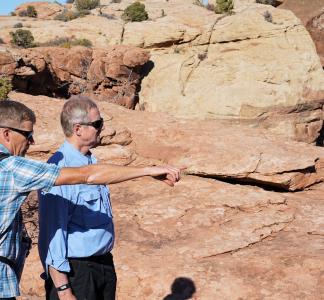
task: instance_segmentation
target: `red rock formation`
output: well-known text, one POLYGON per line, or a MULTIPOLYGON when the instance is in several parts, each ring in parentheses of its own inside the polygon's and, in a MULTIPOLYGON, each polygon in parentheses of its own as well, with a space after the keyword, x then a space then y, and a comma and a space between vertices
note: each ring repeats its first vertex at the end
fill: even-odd
POLYGON ((18 49, 9 49, 5 52, 0 52, 0 75, 12 76, 13 80, 14 89, 20 91, 35 95, 39 94, 58 97, 67 97, 73 94, 77 94, 82 93, 87 94, 98 100, 112 102, 130 108, 134 108, 136 103, 137 93, 142 78, 141 69, 149 59, 148 52, 134 47, 122 46, 114 46, 103 49, 91 49, 83 47, 74 47, 70 49, 54 47, 50 47, 16 50, 18 49))

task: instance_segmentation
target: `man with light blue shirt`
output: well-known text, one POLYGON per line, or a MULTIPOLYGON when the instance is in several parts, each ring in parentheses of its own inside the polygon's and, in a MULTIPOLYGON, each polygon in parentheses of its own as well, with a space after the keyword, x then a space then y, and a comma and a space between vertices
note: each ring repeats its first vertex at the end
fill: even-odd
MULTIPOLYGON (((117 280, 111 251, 114 243, 114 229, 109 190, 105 185, 81 185, 53 187, 49 192, 41 192, 39 216, 40 223, 39 246, 40 257, 47 275, 45 283, 46 299, 69 299, 106 300, 115 299, 116 284, 117 280)), ((61 114, 61 125, 67 140, 48 161, 62 167, 77 167, 96 164, 96 159, 89 150, 99 143, 103 122, 96 104, 89 98, 82 96, 74 96, 64 104, 61 114)), ((116 180, 110 183, 125 181, 133 177, 117 176, 118 168, 127 168, 115 166, 116 174, 116 180)), ((169 167, 177 172, 177 168, 169 167)))

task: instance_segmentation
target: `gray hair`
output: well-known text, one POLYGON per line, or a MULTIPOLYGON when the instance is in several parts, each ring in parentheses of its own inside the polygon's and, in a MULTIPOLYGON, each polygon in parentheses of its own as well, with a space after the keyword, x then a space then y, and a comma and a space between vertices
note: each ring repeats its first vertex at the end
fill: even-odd
POLYGON ((62 111, 60 117, 61 125, 64 133, 66 137, 72 136, 73 132, 73 125, 79 123, 89 122, 88 113, 93 108, 98 108, 95 102, 89 98, 85 96, 81 95, 74 95, 68 99, 63 106, 62 111))
POLYGON ((2 127, 6 127, 6 126, 10 127, 19 128, 22 122, 27 121, 31 121, 34 125, 36 121, 36 117, 33 111, 25 105, 19 102, 10 100, 1 100, 0 103, 0 126, 2 127))

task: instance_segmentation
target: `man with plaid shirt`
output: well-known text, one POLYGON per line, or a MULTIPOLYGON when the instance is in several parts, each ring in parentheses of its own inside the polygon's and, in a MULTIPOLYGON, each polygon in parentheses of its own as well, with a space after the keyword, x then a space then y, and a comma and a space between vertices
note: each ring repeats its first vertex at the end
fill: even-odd
MULTIPOLYGON (((8 299, 12 300, 19 295, 19 282, 26 253, 23 243, 23 227, 21 209, 21 205, 27 197, 30 191, 41 189, 47 190, 56 185, 81 184, 107 184, 120 182, 144 176, 150 176, 160 178, 172 187, 179 179, 180 170, 172 166, 158 167, 146 167, 142 168, 117 166, 108 164, 104 165, 99 164, 73 168, 60 168, 52 164, 48 164, 24 158, 29 146, 34 143, 33 134, 33 129, 36 119, 35 114, 23 104, 15 101, 3 100, 0 104, 0 299, 8 299)), ((55 288, 60 292, 62 300, 66 290, 71 288, 68 283, 55 288)))

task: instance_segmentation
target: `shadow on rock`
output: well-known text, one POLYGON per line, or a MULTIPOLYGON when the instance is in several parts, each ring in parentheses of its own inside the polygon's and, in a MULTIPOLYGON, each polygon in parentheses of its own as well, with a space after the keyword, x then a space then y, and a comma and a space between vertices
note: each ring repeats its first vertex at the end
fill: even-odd
POLYGON ((171 287, 171 294, 170 294, 163 298, 163 300, 183 300, 190 299, 196 291, 196 288, 194 282, 189 278, 181 277, 177 277, 174 281, 171 287))

